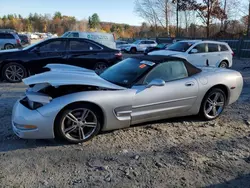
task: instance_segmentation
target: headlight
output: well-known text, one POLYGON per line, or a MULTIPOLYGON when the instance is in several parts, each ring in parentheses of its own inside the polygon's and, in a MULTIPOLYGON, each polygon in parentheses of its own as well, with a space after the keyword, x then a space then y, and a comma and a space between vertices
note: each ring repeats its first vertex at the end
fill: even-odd
POLYGON ((43 104, 41 103, 28 100, 29 107, 34 110, 39 108, 43 106, 43 104))

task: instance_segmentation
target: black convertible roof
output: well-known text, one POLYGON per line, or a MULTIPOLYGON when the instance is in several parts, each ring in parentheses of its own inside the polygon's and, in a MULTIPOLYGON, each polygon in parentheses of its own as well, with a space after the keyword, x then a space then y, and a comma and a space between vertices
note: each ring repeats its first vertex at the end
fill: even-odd
POLYGON ((177 57, 170 56, 156 55, 143 55, 139 56, 131 57, 142 61, 150 61, 158 64, 163 63, 169 61, 182 60, 185 65, 188 72, 189 76, 191 76, 193 75, 201 72, 201 69, 198 68, 187 61, 186 59, 177 57))
POLYGON ((184 61, 182 60, 186 61, 185 59, 177 57, 170 56, 156 55, 140 55, 142 56, 137 56, 131 57, 139 60, 151 61, 155 63, 162 63, 167 61, 176 60, 180 60, 184 61))

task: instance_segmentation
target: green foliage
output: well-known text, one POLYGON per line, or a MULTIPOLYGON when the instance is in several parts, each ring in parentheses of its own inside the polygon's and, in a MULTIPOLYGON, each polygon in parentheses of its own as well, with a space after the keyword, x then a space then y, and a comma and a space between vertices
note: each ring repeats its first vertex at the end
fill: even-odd
POLYGON ((95 29, 100 27, 100 19, 97 13, 94 13, 90 18, 89 16, 88 25, 89 23, 89 28, 91 28, 95 29))

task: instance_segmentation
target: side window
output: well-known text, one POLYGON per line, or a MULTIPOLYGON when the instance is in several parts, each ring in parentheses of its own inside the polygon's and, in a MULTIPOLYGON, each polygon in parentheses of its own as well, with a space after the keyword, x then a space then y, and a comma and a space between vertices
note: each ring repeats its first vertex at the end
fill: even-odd
POLYGON ((205 53, 206 51, 206 45, 204 42, 203 44, 199 44, 197 45, 192 49, 196 49, 198 52, 196 53, 205 53))
POLYGON ((53 41, 45 44, 45 45, 40 46, 40 48, 39 48, 41 52, 48 52, 46 51, 50 52, 52 51, 53 52, 64 51, 66 48, 66 42, 61 40, 56 40, 58 41, 53 41))
POLYGON ((167 82, 185 78, 188 77, 188 73, 186 68, 183 62, 181 61, 170 61, 168 62, 167 62, 160 64, 153 69, 146 77, 143 83, 143 84, 147 84, 151 82, 152 80, 157 79, 161 79, 167 82))
POLYGON ((211 52, 218 52, 219 50, 219 49, 218 46, 219 48, 218 44, 216 44, 208 43, 208 51, 211 52))
POLYGON ((79 33, 73 32, 74 33, 70 33, 68 36, 68 37, 79 38, 79 33))
POLYGON ((0 39, 5 39, 5 34, 4 33, 0 33, 0 39))
POLYGON ((84 51, 95 50, 99 50, 102 49, 98 46, 92 43, 86 42, 87 41, 82 41, 72 40, 71 42, 70 40, 70 45, 69 49, 72 51, 84 51))
POLYGON ((147 41, 141 41, 140 44, 147 44, 147 41))
POLYGON ((5 38, 8 39, 15 39, 15 37, 11 34, 5 34, 5 38))
POLYGON ((220 51, 229 51, 228 47, 225 45, 220 45, 220 51))

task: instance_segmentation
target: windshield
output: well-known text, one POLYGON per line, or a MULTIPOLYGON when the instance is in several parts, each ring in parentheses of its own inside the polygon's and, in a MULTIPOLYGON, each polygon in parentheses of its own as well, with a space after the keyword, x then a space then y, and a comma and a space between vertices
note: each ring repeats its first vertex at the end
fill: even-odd
POLYGON ((185 52, 195 43, 189 42, 178 42, 176 43, 175 43, 171 45, 166 49, 168 50, 181 52, 185 52))
MULTIPOLYGON (((145 65, 142 60, 132 58, 128 58, 118 63, 109 68, 100 75, 102 78, 112 83, 116 84, 120 86, 128 87, 147 71, 150 69, 150 65, 147 65, 149 64, 145 62, 145 65)), ((149 62, 153 64, 155 63, 149 62)))
POLYGON ((138 44, 142 41, 138 41, 138 40, 134 42, 132 43, 134 44, 138 44))
POLYGON ((70 33, 71 32, 67 32, 65 33, 60 37, 67 37, 70 33))

